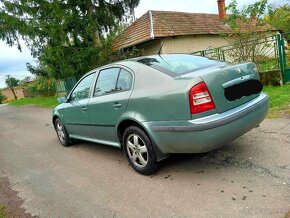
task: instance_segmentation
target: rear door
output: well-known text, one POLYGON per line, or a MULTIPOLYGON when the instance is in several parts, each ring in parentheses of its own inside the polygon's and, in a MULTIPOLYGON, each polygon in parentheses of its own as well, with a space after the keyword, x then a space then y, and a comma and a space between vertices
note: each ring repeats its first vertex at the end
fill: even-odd
POLYGON ((94 89, 93 93, 93 97, 89 100, 88 105, 88 116, 91 127, 89 133, 90 137, 103 140, 112 141, 116 141, 115 134, 115 126, 120 117, 125 111, 132 91, 133 77, 133 73, 127 69, 116 67, 113 67, 100 70, 94 89))
POLYGON ((95 76, 95 72, 90 74, 81 79, 77 85, 71 93, 69 97, 69 99, 64 108, 64 112, 63 113, 66 126, 71 133, 76 135, 83 136, 87 137, 88 135, 89 126, 88 123, 87 106, 89 98, 92 82, 95 76))

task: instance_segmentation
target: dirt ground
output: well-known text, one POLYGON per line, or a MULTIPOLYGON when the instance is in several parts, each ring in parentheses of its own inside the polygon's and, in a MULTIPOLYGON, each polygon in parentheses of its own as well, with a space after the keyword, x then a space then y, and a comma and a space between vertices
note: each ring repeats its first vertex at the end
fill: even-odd
POLYGON ((60 146, 51 123, 51 111, 47 109, 28 107, 16 108, 3 105, 0 109, 0 204, 5 205, 10 217, 29 217, 33 216, 44 217, 264 217, 289 217, 290 207, 290 119, 267 119, 261 125, 235 141, 217 150, 204 154, 173 155, 161 164, 160 169, 154 176, 142 176, 132 170, 122 152, 118 149, 102 145, 83 142, 67 148, 60 146))
POLYGON ((8 217, 15 218, 21 217, 26 218, 30 218, 32 217, 31 214, 26 213, 25 209, 20 207, 23 204, 24 200, 19 197, 17 192, 13 190, 13 185, 11 184, 10 183, 6 177, 0 177, 0 201, 1 205, 5 205, 5 211, 8 217))

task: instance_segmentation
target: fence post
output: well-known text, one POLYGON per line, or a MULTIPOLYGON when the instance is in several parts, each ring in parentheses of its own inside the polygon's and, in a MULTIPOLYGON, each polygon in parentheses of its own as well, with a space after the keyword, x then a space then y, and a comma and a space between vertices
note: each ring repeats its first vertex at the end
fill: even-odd
POLYGON ((225 61, 225 54, 224 50, 220 50, 222 51, 222 60, 225 61))
POLYGON ((278 35, 277 36, 278 46, 278 50, 280 66, 281 71, 282 75, 283 84, 285 84, 286 83, 285 72, 286 63, 285 59, 284 46, 284 39, 282 35, 280 34, 278 35))

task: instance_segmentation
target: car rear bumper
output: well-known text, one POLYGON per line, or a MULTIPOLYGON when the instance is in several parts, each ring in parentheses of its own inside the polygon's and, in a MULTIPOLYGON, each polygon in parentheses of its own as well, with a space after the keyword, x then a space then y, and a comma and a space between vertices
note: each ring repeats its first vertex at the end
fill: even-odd
POLYGON ((203 153, 215 149, 232 141, 249 131, 263 121, 267 114, 269 106, 269 99, 267 95, 262 92, 258 97, 244 104, 220 114, 216 114, 201 118, 192 120, 174 121, 167 121, 145 122, 143 124, 148 131, 151 137, 160 150, 164 153, 203 153))

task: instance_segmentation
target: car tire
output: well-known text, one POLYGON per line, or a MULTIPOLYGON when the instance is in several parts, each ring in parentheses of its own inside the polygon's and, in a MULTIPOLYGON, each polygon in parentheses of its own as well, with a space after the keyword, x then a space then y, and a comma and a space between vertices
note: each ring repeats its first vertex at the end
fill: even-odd
POLYGON ((144 175, 148 175, 152 174, 157 171, 158 167, 158 162, 157 164, 156 159, 151 140, 150 139, 144 131, 140 128, 136 126, 129 126, 125 131, 123 137, 123 148, 126 156, 130 164, 134 170, 135 170, 139 173, 144 175))
POLYGON ((59 118, 58 117, 55 121, 55 129, 59 140, 61 144, 65 147, 69 146, 70 144, 71 146, 71 140, 68 135, 67 131, 65 127, 59 118))

